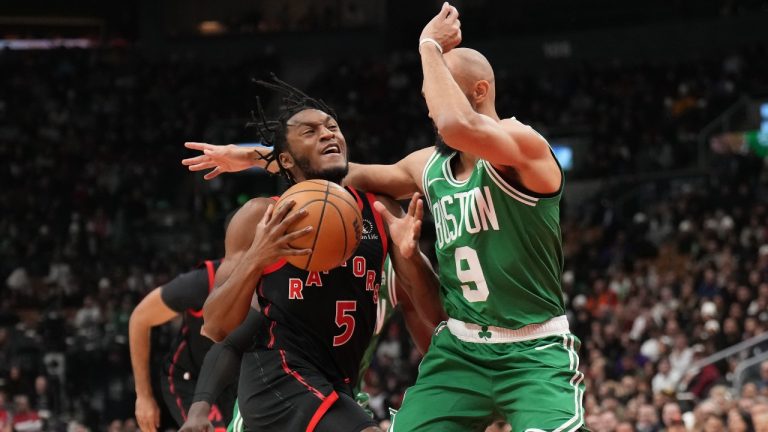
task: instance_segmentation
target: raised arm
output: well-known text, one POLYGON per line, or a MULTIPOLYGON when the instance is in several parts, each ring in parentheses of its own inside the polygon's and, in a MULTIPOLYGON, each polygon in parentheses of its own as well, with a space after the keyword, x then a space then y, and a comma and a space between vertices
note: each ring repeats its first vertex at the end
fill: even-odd
POLYGON ((287 255, 308 255, 312 250, 291 248, 288 243, 310 232, 313 227, 307 227, 290 233, 286 231, 291 224, 305 215, 307 211, 301 210, 285 217, 296 202, 289 200, 275 210, 272 199, 258 198, 248 202, 235 214, 227 230, 225 244, 226 254, 216 274, 215 287, 204 304, 204 317, 203 334, 217 342, 223 339, 242 322, 247 313, 258 283, 265 268, 287 255))
POLYGON ((447 145, 457 150, 480 157, 499 168, 510 167, 516 170, 525 185, 537 192, 551 192, 558 189, 561 181, 560 173, 546 140, 532 128, 514 119, 500 120, 494 107, 495 86, 492 67, 479 52, 462 48, 451 51, 461 40, 458 19, 458 10, 446 4, 438 15, 423 30, 419 47, 424 78, 423 92, 430 114, 441 136, 447 145), (438 44, 423 41, 434 39, 438 44), (463 90, 457 81, 463 82, 463 90), (473 99, 475 106, 471 104, 469 98, 473 99))
POLYGON ((135 409, 135 414, 138 425, 143 432, 156 430, 160 424, 160 410, 153 396, 149 368, 149 359, 151 350, 150 343, 151 328, 166 323, 179 314, 168 307, 161 298, 162 287, 157 287, 136 306, 129 319, 129 342, 131 362, 135 381, 136 400, 135 409))
MULTIPOLYGON (((398 199, 410 197, 414 192, 422 192, 421 177, 428 158, 434 150, 433 146, 412 153, 396 163, 391 165, 363 164, 349 163, 349 172, 343 183, 362 190, 389 195, 398 199)), ((269 164, 265 158, 271 151, 271 147, 243 147, 232 145, 214 145, 205 143, 187 142, 185 147, 203 152, 203 154, 182 160, 182 164, 188 167, 190 171, 212 170, 204 175, 205 180, 210 180, 225 172, 236 172, 255 167, 263 168, 275 174, 279 170, 276 162, 269 164)))

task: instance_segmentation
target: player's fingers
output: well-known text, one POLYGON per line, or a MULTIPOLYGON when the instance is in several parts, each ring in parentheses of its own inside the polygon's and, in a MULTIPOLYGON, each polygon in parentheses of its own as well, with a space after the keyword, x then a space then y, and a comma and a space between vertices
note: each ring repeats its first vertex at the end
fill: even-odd
POLYGON ((423 201, 422 199, 418 199, 416 205, 415 217, 418 221, 422 221, 423 219, 423 212, 424 214, 423 205, 423 201))
POLYGON ((264 214, 261 220, 261 223, 265 224, 269 223, 273 216, 274 208, 274 204, 270 204, 264 214))
POLYGON ((199 155, 194 157, 182 159, 182 161, 181 161, 183 165, 193 165, 204 162, 205 162, 211 159, 208 156, 204 155, 199 155))
POLYGON ((218 165, 214 162, 210 161, 206 161, 204 162, 198 163, 194 165, 189 165, 188 168, 191 171, 199 171, 216 167, 218 165))
MULTIPOLYGON (((307 215, 307 210, 303 208, 295 212, 284 217, 280 223, 278 227, 279 229, 286 230, 293 224, 307 215)), ((290 206, 293 207, 293 204, 290 206)))
POLYGON ((460 15, 459 12, 455 6, 451 6, 450 8, 451 12, 450 15, 452 20, 458 20, 460 15))
POLYGON ((416 193, 414 193, 409 203, 408 210, 407 212, 408 216, 415 216, 416 213, 417 203, 419 199, 420 195, 417 191, 416 193))
POLYGON ((303 256, 308 255, 312 253, 312 249, 301 249, 285 248, 287 249, 283 249, 282 254, 284 256, 303 256))
POLYGON ((303 228, 286 234, 281 238, 281 242, 287 244, 294 240, 307 235, 313 230, 313 226, 307 226, 303 228))
POLYGON ((274 211, 273 221, 277 224, 283 221, 286 216, 295 204, 295 200, 289 199, 280 204, 274 211))
POLYGON ((417 221, 417 222, 413 224, 412 231, 412 238, 417 244, 421 234, 422 221, 417 221))
POLYGON ((187 148, 195 150, 203 151, 207 148, 211 147, 211 145, 206 143, 194 142, 185 142, 184 145, 187 148))
POLYGON ((160 413, 159 409, 156 409, 154 415, 154 426, 157 428, 161 427, 160 426, 160 413))
POLYGON ((222 173, 223 173, 223 170, 219 167, 217 165, 217 167, 208 173, 204 175, 204 179, 206 180, 210 180, 216 177, 222 173))
POLYGON ((374 205, 375 210, 379 212, 382 216, 385 222, 385 223, 390 224, 393 220, 395 218, 381 202, 375 200, 374 205))
POLYGON ((439 14, 441 16, 446 16, 447 14, 450 10, 450 5, 447 1, 442 4, 441 10, 439 14))

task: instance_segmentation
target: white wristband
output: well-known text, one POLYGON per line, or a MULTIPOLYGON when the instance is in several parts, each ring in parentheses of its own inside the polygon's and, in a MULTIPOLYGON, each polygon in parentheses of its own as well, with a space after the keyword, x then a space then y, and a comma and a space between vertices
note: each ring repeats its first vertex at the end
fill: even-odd
POLYGON ((439 42, 432 38, 422 38, 419 42, 419 47, 425 43, 431 43, 435 45, 442 55, 443 51, 442 47, 439 42))

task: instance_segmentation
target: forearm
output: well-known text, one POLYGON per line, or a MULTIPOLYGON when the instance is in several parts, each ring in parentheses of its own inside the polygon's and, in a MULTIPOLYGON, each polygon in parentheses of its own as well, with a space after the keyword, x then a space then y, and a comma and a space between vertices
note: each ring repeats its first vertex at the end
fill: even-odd
POLYGON ((205 323, 203 327, 203 334, 217 342, 221 341, 243 321, 247 314, 256 288, 265 267, 260 261, 251 259, 247 254, 240 262, 230 276, 223 284, 212 291, 205 303, 203 310, 205 323))
POLYGON ((223 342, 215 344, 206 354, 195 390, 193 402, 203 401, 210 404, 214 403, 225 389, 235 383, 239 375, 239 369, 243 353, 250 347, 264 317, 258 309, 251 308, 244 322, 233 331, 223 342))
POLYGON ((446 64, 440 51, 432 43, 425 43, 420 48, 421 58, 424 81, 423 89, 430 116, 440 132, 449 125, 459 123, 468 123, 476 114, 465 95, 453 78, 446 64))
POLYGON ((435 326, 425 320, 418 312, 412 303, 407 293, 400 293, 403 295, 398 295, 398 304, 402 311, 406 327, 418 351, 422 354, 427 352, 435 326))
POLYGON ((418 313, 427 324, 433 328, 447 318, 439 298, 439 281, 426 256, 421 253, 414 253, 411 258, 405 258, 401 255, 396 253, 391 255, 396 274, 403 280, 404 284, 409 287, 408 294, 413 305, 418 313))
POLYGON ((150 342, 150 337, 151 327, 132 319, 129 323, 129 342, 131 362, 134 376, 135 386, 135 390, 138 397, 153 397, 152 389, 149 370, 150 342))

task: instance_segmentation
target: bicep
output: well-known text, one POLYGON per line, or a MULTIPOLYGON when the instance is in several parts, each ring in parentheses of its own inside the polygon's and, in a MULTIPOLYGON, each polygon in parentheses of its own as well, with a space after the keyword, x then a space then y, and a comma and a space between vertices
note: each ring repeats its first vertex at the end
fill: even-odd
POLYGON ((547 141, 531 127, 523 124, 516 120, 509 120, 505 125, 483 114, 477 114, 465 123, 457 123, 444 129, 441 133, 448 144, 452 147, 477 156, 495 165, 510 166, 520 168, 540 159, 549 157, 549 147, 547 141))
POLYGON ((350 164, 350 170, 343 183, 354 188, 369 192, 384 194, 395 197, 406 197, 418 190, 415 182, 408 172, 399 163, 394 165, 366 164, 350 164))

